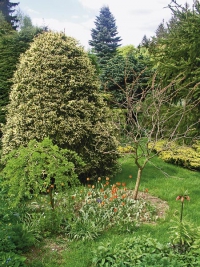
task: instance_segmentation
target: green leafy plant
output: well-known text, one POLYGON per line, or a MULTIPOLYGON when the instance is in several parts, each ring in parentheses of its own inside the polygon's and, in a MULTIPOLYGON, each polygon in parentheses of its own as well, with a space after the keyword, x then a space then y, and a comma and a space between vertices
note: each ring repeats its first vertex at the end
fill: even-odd
MULTIPOLYGON (((170 259, 167 258, 167 254, 168 248, 160 243, 155 239, 145 236, 140 237, 136 237, 126 238, 121 242, 116 245, 110 242, 100 245, 93 253, 93 266, 115 266, 115 267, 119 266, 123 267, 140 266, 149 266, 147 267, 154 266, 175 266, 170 264, 170 259)), ((180 264, 176 266, 181 266, 180 264)))
POLYGON ((184 201, 186 200, 190 201, 190 197, 188 195, 187 191, 182 194, 177 196, 176 200, 180 200, 181 201, 180 220, 180 221, 177 220, 173 221, 174 226, 173 224, 170 229, 171 233, 171 239, 172 245, 175 250, 176 251, 180 253, 184 253, 191 250, 193 248, 194 248, 200 251, 200 241, 199 243, 200 237, 200 228, 194 226, 191 222, 183 221, 183 215, 184 201))
POLYGON ((99 266, 116 267, 133 267, 131 266, 146 267, 144 266, 152 267, 156 266, 163 267, 189 267, 197 267, 199 263, 199 255, 193 252, 187 253, 184 255, 177 253, 173 251, 169 244, 162 244, 155 239, 148 236, 143 235, 138 237, 135 236, 123 239, 120 243, 115 244, 112 240, 106 243, 103 243, 96 249, 93 252, 92 266, 101 267, 99 266))
POLYGON ((84 164, 80 157, 75 152, 65 149, 59 149, 58 146, 54 145, 49 138, 45 138, 42 142, 38 142, 35 140, 30 141, 27 147, 21 146, 19 149, 11 151, 8 155, 4 156, 3 161, 5 166, 2 172, 2 176, 4 177, 3 186, 8 188, 8 195, 10 198, 12 205, 15 206, 20 203, 21 200, 28 199, 32 199, 42 193, 49 193, 51 207, 54 209, 53 193, 56 185, 56 190, 62 191, 79 184, 78 175, 81 172, 81 168, 84 164))
POLYGON ((0 266, 9 266, 14 267, 19 266, 21 267, 26 265, 24 264, 26 257, 20 255, 27 250, 34 245, 36 241, 34 235, 24 229, 23 225, 20 221, 20 215, 23 211, 19 208, 11 209, 8 204, 7 194, 5 190, 0 190, 0 266))
POLYGON ((19 255, 13 252, 9 252, 5 253, 6 252, 0 252, 0 264, 1 266, 18 267, 23 267, 27 266, 25 264, 26 257, 22 256, 19 255))
POLYGON ((170 234, 171 234, 170 238, 173 249, 177 252, 183 254, 190 251, 193 248, 200 251, 200 241, 199 243, 200 237, 200 228, 195 226, 190 222, 184 221, 185 222, 176 220, 174 221, 172 221, 172 225, 170 228, 170 234))
POLYGON ((67 226, 72 219, 74 215, 73 203, 70 197, 72 193, 75 189, 72 187, 66 191, 54 192, 54 209, 51 207, 48 194, 40 194, 33 200, 35 201, 30 200, 20 204, 23 208, 23 212, 19 216, 20 223, 22 224, 25 231, 32 234, 36 241, 42 241, 44 238, 54 236, 59 234, 60 235, 65 234, 67 226))

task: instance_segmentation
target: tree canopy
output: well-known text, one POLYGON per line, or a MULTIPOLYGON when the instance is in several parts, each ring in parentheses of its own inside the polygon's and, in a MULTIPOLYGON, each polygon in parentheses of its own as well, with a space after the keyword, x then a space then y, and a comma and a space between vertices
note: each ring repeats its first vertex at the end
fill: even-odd
POLYGON ((62 191, 70 186, 71 187, 79 184, 78 175, 82 170, 84 164, 80 157, 76 153, 66 149, 61 149, 57 146, 53 144, 49 138, 45 138, 42 142, 37 142, 36 140, 32 140, 28 143, 27 147, 21 146, 17 149, 15 149, 3 158, 5 166, 2 172, 4 179, 3 185, 9 187, 8 194, 13 205, 17 205, 23 199, 35 197, 41 193, 46 193, 47 189, 56 186, 56 189, 62 191))
POLYGON ((105 65, 107 61, 111 58, 116 54, 116 50, 120 45, 121 38, 118 36, 117 28, 114 17, 110 11, 109 7, 107 6, 103 6, 100 10, 100 14, 96 17, 95 24, 96 28, 95 28, 91 30, 91 34, 92 40, 89 41, 89 45, 93 47, 93 49, 97 56, 98 60, 99 63, 101 67, 105 65))

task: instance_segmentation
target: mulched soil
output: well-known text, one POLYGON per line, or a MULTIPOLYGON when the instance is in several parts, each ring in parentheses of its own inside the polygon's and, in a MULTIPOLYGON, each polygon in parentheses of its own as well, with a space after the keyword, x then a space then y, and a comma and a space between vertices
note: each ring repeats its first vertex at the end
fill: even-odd
POLYGON ((153 196, 148 193, 144 192, 139 192, 138 195, 138 199, 145 199, 143 200, 148 201, 151 205, 155 206, 157 213, 158 218, 163 218, 164 220, 167 210, 168 212, 169 207, 168 203, 165 201, 157 197, 153 196))

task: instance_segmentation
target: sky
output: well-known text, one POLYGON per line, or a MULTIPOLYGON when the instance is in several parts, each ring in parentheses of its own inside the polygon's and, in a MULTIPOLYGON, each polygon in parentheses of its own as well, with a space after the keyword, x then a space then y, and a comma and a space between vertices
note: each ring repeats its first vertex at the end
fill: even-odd
MULTIPOLYGON (((121 44, 122 46, 129 45, 134 45, 136 48, 141 42, 145 34, 148 38, 155 36, 155 32, 159 25, 164 19, 164 23, 168 22, 172 15, 172 13, 168 6, 171 2, 171 0, 18 0, 20 1, 13 0, 10 2, 19 2, 18 8, 26 15, 30 16, 33 24, 39 26, 48 26, 49 30, 65 32, 66 35, 76 38, 83 47, 87 50, 90 48, 88 42, 91 38, 91 29, 95 27, 94 23, 100 11, 101 7, 108 6, 115 19, 118 32, 118 36, 122 38, 121 44)), ((194 0, 177 0, 177 3, 183 5, 187 2, 191 8, 194 0)))

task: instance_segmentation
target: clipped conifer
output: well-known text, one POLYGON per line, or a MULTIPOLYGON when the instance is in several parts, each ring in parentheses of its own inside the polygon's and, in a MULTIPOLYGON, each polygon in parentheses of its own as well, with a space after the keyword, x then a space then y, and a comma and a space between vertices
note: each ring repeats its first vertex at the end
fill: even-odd
POLYGON ((25 146, 32 140, 42 141, 45 137, 49 137, 58 147, 72 150, 78 153, 83 159, 86 164, 84 168, 83 177, 90 176, 94 177, 106 175, 110 175, 116 167, 117 153, 113 153, 116 149, 115 129, 110 119, 110 111, 101 97, 98 92, 99 85, 95 74, 95 70, 90 61, 87 54, 74 38, 68 37, 61 33, 45 32, 37 37, 26 52, 22 55, 13 79, 13 85, 10 96, 10 102, 7 108, 8 112, 7 117, 7 121, 3 131, 2 143, 3 147, 3 154, 6 154, 13 149, 17 148, 21 145, 25 146))

